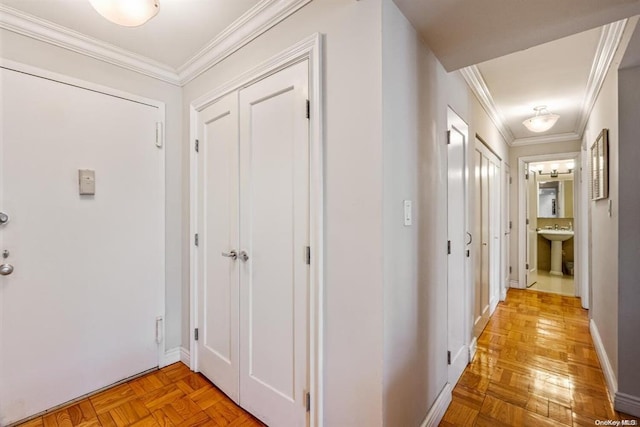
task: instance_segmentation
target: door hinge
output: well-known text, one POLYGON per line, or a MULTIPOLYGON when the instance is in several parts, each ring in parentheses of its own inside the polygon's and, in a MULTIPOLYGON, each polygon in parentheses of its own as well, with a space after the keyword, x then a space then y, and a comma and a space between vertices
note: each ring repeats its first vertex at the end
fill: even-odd
POLYGON ((512 266, 509 266, 509 272, 511 275, 512 271, 512 266))
POLYGON ((450 138, 451 134, 451 131, 449 130, 447 130, 446 136, 447 144, 449 145, 451 142, 450 138))
POLYGON ((451 365, 451 351, 447 351, 447 361, 448 365, 451 365))
POLYGON ((509 230, 513 229, 512 228, 512 221, 509 221, 509 230))
POLYGON ((194 236, 194 242, 195 246, 198 246, 199 244, 199 236, 197 232, 194 236))
POLYGON ((195 152, 198 153, 199 153, 199 141, 197 138, 195 141, 195 152))
POLYGON ((449 240, 447 244, 447 253, 450 254, 451 254, 451 241, 449 240))
POLYGON ((310 265, 311 261, 311 253, 310 248, 311 247, 307 246, 305 252, 305 261, 307 265, 310 265))
POLYGON ((529 270, 529 265, 528 262, 525 266, 526 269, 529 270))
POLYGON ((310 119, 310 101, 308 100, 306 100, 306 118, 309 119, 310 119))
POLYGON ((511 176, 510 178, 509 176, 509 184, 512 184, 512 180, 513 181, 511 176))
POLYGON ((525 172, 525 179, 528 180, 529 178, 529 172, 525 172))
POLYGON ((199 330, 200 329, 196 328, 194 330, 194 340, 197 341, 198 341, 199 337, 199 330))
POLYGON ((526 221, 526 225, 529 225, 529 220, 527 217, 526 221))
POLYGON ((466 250, 466 257, 469 258, 470 256, 470 250, 466 250))
POLYGON ((305 395, 305 401, 306 411, 309 412, 310 412, 311 408, 311 397, 310 392, 306 392, 305 395))
POLYGON ((157 122, 156 125, 156 137, 155 144, 158 148, 162 148, 163 144, 162 126, 162 122, 157 122))

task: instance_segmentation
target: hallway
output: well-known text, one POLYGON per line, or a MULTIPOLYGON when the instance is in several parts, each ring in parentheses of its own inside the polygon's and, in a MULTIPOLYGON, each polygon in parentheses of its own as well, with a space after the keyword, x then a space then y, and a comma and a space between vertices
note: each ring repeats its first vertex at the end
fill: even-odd
POLYGON ((453 391, 453 400, 439 426, 495 426, 499 425, 524 426, 543 425, 594 426, 596 420, 614 420, 635 418, 614 411, 608 396, 605 381, 589 331, 588 311, 581 308, 579 299, 555 294, 515 289, 509 289, 506 301, 499 304, 478 342, 478 349, 472 362, 466 369, 453 391))

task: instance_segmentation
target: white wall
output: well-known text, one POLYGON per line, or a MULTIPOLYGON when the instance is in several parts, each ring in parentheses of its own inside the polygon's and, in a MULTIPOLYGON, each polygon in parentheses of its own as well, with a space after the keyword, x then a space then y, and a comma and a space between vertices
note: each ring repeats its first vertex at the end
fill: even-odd
MULTIPOLYGON (((381 0, 354 1, 332 0, 315 0, 184 87, 183 121, 188 122, 190 102, 317 31, 325 35, 324 73, 325 95, 325 252, 324 399, 324 420, 326 426, 378 426, 382 424, 382 211, 381 64, 381 0)), ((190 147, 188 131, 185 127, 183 135, 183 155, 186 162, 190 147)), ((189 331, 183 331, 183 344, 188 344, 189 331)), ((186 191, 188 180, 187 172, 183 177, 183 187, 186 191)), ((184 300, 188 301, 188 289, 185 281, 184 300)))
POLYGON ((614 375, 618 378, 618 217, 619 188, 618 173, 619 168, 618 96, 618 83, 617 64, 613 64, 607 76, 591 114, 584 135, 583 142, 586 153, 603 128, 609 128, 609 198, 598 201, 589 201, 591 242, 590 246, 591 252, 590 261, 591 305, 590 316, 598 331, 614 375), (611 217, 608 213, 609 200, 612 204, 611 217))
MULTIPOLYGON (((640 146, 637 141, 640 130, 640 120, 638 120, 638 107, 640 103, 640 66, 636 66, 623 69, 619 73, 619 187, 619 240, 618 244, 619 262, 619 285, 618 302, 619 306, 618 335, 620 350, 618 354, 619 392, 635 397, 636 401, 640 403, 640 371, 637 364, 640 359, 640 340, 638 340, 638 325, 640 325, 640 276, 640 224, 638 220, 640 213, 640 175, 637 170, 640 160, 640 146)), ((616 396, 616 407, 620 410, 640 417, 640 408, 637 402, 633 409, 619 406, 619 396, 616 396)), ((634 46, 636 53, 640 51, 640 30, 636 29, 636 37, 634 46)))
POLYGON ((533 156, 551 154, 577 152, 581 152, 581 140, 569 141, 511 147, 509 154, 509 162, 512 167, 511 172, 513 179, 510 189, 510 215, 513 226, 510 236, 510 254, 509 258, 512 269, 510 277, 511 281, 519 281, 519 230, 520 224, 519 197, 519 158, 533 156))
POLYGON ((165 345, 167 350, 180 345, 181 326, 182 268, 181 228, 183 219, 181 206, 182 198, 181 180, 182 170, 181 157, 182 153, 180 144, 182 128, 181 119, 181 88, 58 47, 4 30, 0 30, 0 57, 109 87, 164 102, 166 107, 165 139, 166 173, 166 267, 165 275, 166 283, 166 338, 165 345))
POLYGON ((447 106, 451 106, 470 126, 469 152, 473 152, 475 132, 482 132, 492 148, 505 159, 508 148, 458 72, 447 73, 405 17, 391 0, 384 0, 382 12, 382 92, 384 268, 384 343, 383 394, 384 426, 419 426, 447 382, 447 226, 447 106), (405 227, 403 223, 403 200, 413 200, 413 226, 405 227))

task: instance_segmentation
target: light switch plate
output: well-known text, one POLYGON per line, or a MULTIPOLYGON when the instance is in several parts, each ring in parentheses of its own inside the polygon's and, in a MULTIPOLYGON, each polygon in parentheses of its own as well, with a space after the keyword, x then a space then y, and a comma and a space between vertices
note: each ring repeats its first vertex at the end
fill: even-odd
POLYGON ((95 170, 81 169, 78 171, 79 179, 79 195, 95 195, 95 170))
POLYGON ((410 200, 405 200, 404 203, 404 225, 407 226, 411 226, 412 224, 412 201, 410 200))

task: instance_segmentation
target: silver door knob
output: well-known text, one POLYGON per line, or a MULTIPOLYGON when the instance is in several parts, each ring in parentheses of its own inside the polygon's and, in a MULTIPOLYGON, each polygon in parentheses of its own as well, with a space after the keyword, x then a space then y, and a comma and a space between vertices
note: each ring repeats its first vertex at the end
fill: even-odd
POLYGON ((234 250, 229 251, 231 252, 222 252, 222 256, 231 258, 234 260, 236 260, 238 256, 237 252, 234 250))
POLYGON ((241 251, 239 255, 239 257, 242 261, 246 262, 249 258, 249 257, 246 251, 241 251))
POLYGON ((4 212, 0 212, 0 225, 6 224, 9 220, 9 216, 5 213, 4 212))
POLYGON ((6 276, 12 274, 14 267, 10 264, 1 264, 0 267, 0 275, 6 276))

